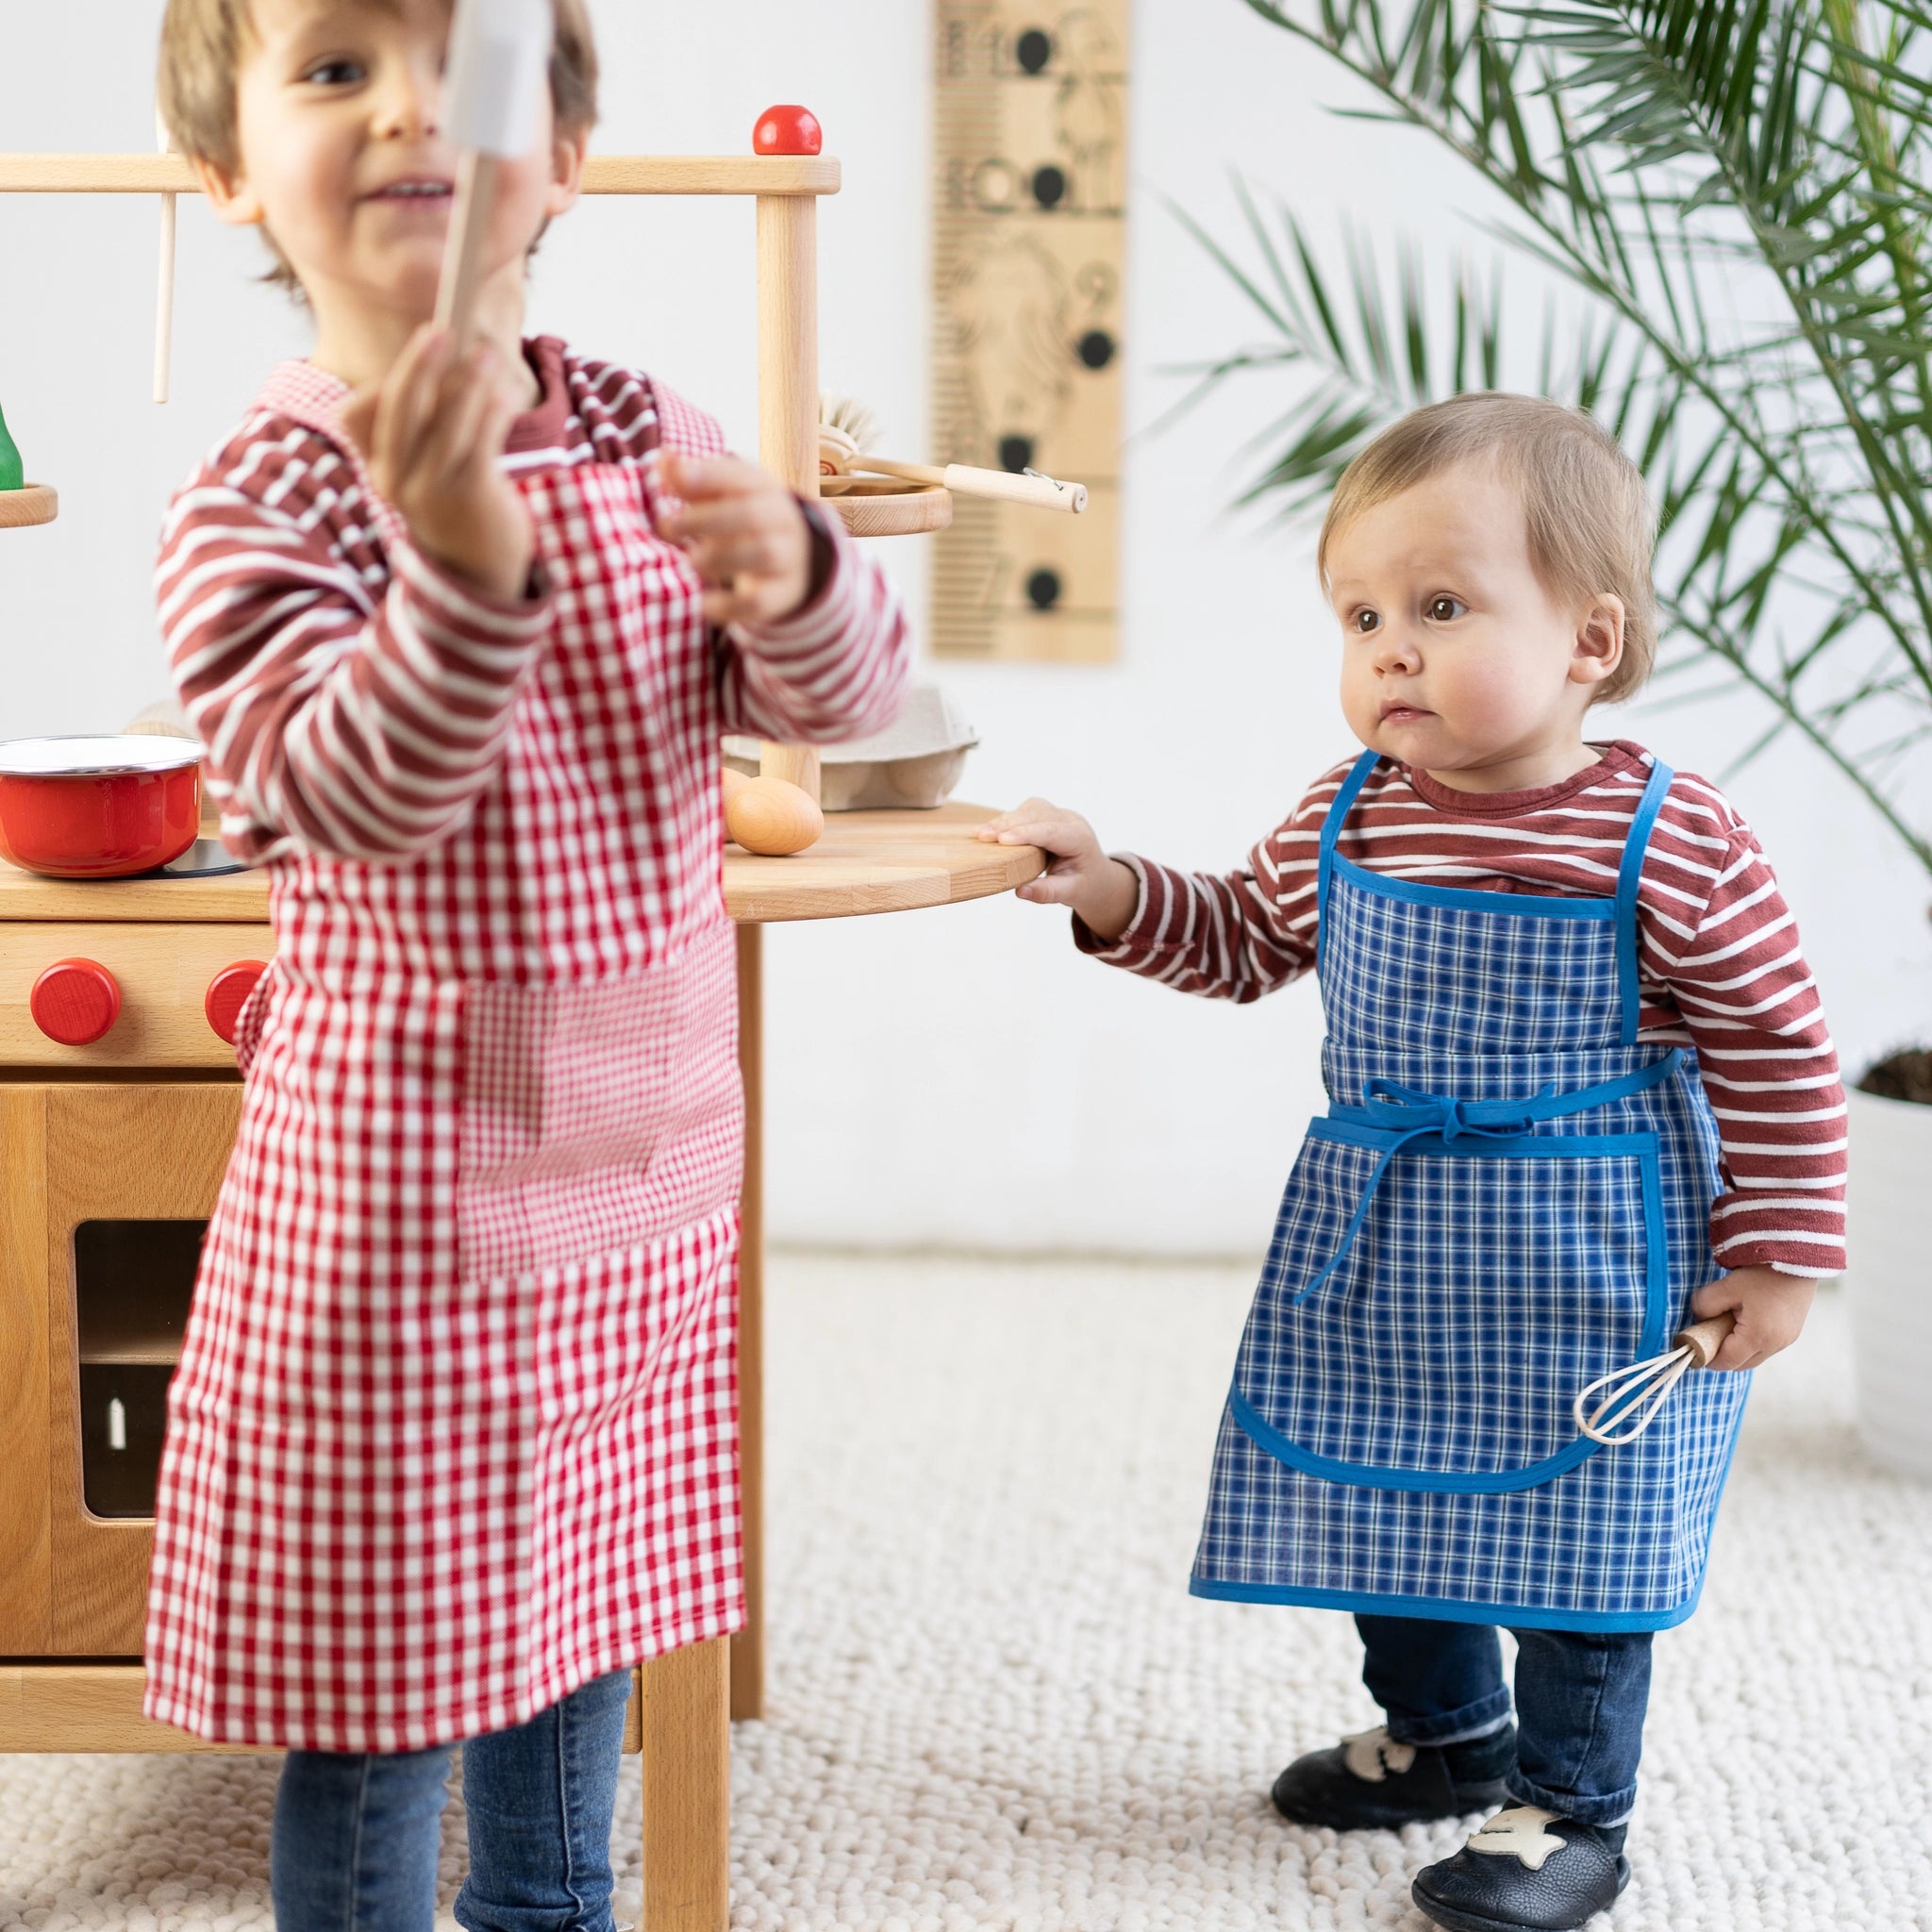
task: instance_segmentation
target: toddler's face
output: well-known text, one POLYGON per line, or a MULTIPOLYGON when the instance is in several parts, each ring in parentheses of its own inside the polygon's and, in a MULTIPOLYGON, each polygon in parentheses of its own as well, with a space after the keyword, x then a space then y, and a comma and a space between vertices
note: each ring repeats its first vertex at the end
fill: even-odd
POLYGON ((1462 466, 1438 475, 1363 512, 1331 538, 1328 558, 1330 597, 1342 629, 1341 699, 1347 721, 1363 744, 1433 774, 1480 774, 1576 741, 1591 687, 1610 672, 1622 652, 1623 607, 1613 595, 1566 605, 1547 591, 1532 566, 1524 512, 1515 492, 1487 466, 1462 466))
MULTIPOLYGON (((240 167, 225 217, 262 223, 317 306, 335 295, 422 320, 432 312, 449 220, 458 156, 441 132, 443 62, 451 12, 446 0, 252 0, 252 35, 236 79, 240 167)), ((488 239, 486 276, 522 263, 544 221, 574 200, 575 144, 556 141, 546 96, 538 138, 529 152, 499 168, 499 194, 488 239)))

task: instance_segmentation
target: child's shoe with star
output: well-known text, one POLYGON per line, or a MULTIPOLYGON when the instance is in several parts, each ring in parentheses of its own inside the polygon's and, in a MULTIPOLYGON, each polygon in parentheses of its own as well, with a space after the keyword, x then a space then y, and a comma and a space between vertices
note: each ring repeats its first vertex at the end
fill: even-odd
POLYGON ((1424 1868, 1414 1880, 1411 1898, 1429 1920, 1448 1932, 1574 1932, 1595 1914, 1608 1909, 1629 1881, 1629 1865, 1623 1853, 1625 1826, 1594 1826, 1558 1816, 1540 1807, 1525 1806, 1507 1809, 1491 1818, 1454 1857, 1424 1868))
POLYGON ((1460 1817, 1507 1802, 1506 1777, 1516 1762, 1515 1730, 1508 1725, 1481 1738, 1442 1745, 1412 1745, 1393 1740, 1385 1727, 1346 1737, 1340 1745, 1300 1757, 1282 1772, 1272 1790, 1274 1807, 1291 1821, 1341 1830, 1397 1828, 1411 1823, 1460 1817))

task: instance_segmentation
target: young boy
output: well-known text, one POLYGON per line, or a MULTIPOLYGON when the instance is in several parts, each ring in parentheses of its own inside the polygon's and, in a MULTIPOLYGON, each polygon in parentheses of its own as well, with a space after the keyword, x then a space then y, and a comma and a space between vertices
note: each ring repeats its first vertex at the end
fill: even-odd
POLYGON ((1234 1374, 1191 1589, 1202 1596, 1354 1610, 1384 1726, 1291 1762, 1273 1790, 1288 1818, 1340 1829, 1399 1825, 1507 1803, 1456 1856, 1419 1873, 1414 1901, 1453 1932, 1576 1928, 1621 1892, 1655 1632, 1691 1614, 1749 1378, 1736 1372, 1690 1376, 1634 1442, 1606 1449, 1577 1433, 1571 1402, 1598 1374, 1655 1354, 1690 1313, 1737 1317, 1714 1367, 1742 1372, 1796 1339, 1819 1277, 1842 1268, 1843 1098, 1832 1047, 1790 915, 1753 835, 1716 790, 1625 741, 1585 741, 1590 707, 1637 690, 1653 658, 1652 516, 1636 469, 1589 419, 1541 401, 1486 393, 1423 409, 1384 433, 1345 472, 1321 533, 1320 571, 1342 629, 1341 708, 1366 753, 1326 774, 1240 872, 1217 878, 1106 854, 1086 821, 1034 799, 981 833, 1058 855, 1023 897, 1070 906, 1082 950, 1186 991, 1250 1001, 1316 967, 1328 1024, 1323 1073, 1331 1102, 1297 1158, 1234 1374), (1495 1627, 1516 1634, 1515 1724, 1495 1627))
POLYGON ((458 160, 439 128, 448 10, 441 0, 169 0, 160 69, 166 117, 223 218, 258 225, 316 319, 314 356, 275 371, 256 408, 176 496, 162 539, 158 596, 178 690, 207 753, 229 845, 268 867, 278 949, 239 1027, 244 1106, 171 1398, 150 1604, 147 1710, 203 1738, 288 1748, 271 1853, 277 1925, 429 1932, 449 1753, 462 1741, 472 1865, 456 1913, 467 1927, 608 1928, 610 1821, 630 1665, 741 1624, 734 1328, 741 1135, 732 932, 721 891, 720 735, 824 741, 878 727, 895 711, 908 653, 895 597, 832 521, 721 447, 717 426, 650 378, 522 335, 526 260, 543 226, 573 205, 595 108, 595 58, 582 0, 558 0, 549 108, 537 142, 500 171, 474 347, 429 329, 458 160))

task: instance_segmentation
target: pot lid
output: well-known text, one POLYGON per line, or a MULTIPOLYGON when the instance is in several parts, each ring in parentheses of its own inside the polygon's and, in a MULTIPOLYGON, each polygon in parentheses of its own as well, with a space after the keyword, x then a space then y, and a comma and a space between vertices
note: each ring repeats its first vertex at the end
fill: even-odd
POLYGON ((141 735, 59 736, 23 739, 0 742, 0 776, 104 776, 173 771, 198 763, 205 748, 195 741, 141 735))

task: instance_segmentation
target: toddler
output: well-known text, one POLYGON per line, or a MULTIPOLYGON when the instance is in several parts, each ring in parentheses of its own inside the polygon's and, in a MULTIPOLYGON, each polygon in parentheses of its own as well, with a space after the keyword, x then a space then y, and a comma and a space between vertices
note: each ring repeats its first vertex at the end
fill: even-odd
POLYGON ((1293 1168, 1233 1374, 1191 1589, 1205 1597, 1352 1610, 1384 1725, 1290 1763, 1273 1791, 1288 1818, 1346 1830, 1501 1809, 1455 1856, 1418 1874, 1414 1902, 1453 1932, 1574 1929, 1621 1892, 1655 1633, 1691 1614, 1747 1389, 1740 1372, 1687 1377, 1645 1433, 1616 1448, 1579 1435, 1571 1402, 1599 1374, 1657 1353, 1689 1316, 1735 1315, 1715 1369, 1744 1372, 1797 1337, 1818 1278, 1842 1268, 1843 1097, 1833 1050, 1790 917, 1754 835, 1715 788, 1627 741, 1585 739, 1589 708, 1639 688, 1653 658, 1652 517, 1637 470, 1587 417, 1541 400, 1481 393, 1422 409, 1378 437, 1342 475, 1319 541, 1321 580, 1341 625, 1341 708, 1365 752, 1325 774, 1235 874, 1194 876, 1102 848, 1086 821, 1037 799, 991 822, 982 837, 1045 847, 1057 862, 1022 895, 1072 908, 1080 949, 1183 991, 1245 1002, 1316 970, 1324 1008, 1327 1114, 1314 1121, 1293 1168), (1496 1627, 1515 1634, 1514 1718, 1496 1627))
POLYGON ((881 727, 896 709, 908 657, 896 599, 837 524, 723 448, 717 425, 652 377, 522 334, 527 258, 543 226, 573 205, 595 109, 596 61, 583 0, 558 0, 548 112, 530 152, 502 166, 471 347, 430 328, 458 158, 439 126, 448 8, 442 0, 169 0, 160 69, 166 118, 223 219, 258 225, 315 319, 314 355, 284 366, 173 502, 159 555, 158 603, 181 700, 206 748, 227 844, 268 869, 277 953, 240 1022, 243 1108, 171 1397, 147 1631, 148 1714, 209 1740, 288 1748, 271 1849, 278 1925, 429 1932, 450 1749, 462 1741, 472 1866, 455 1911, 464 1926, 603 1932, 610 1925, 608 1841, 629 1666, 741 1624, 735 1338, 742 1100, 736 1058, 734 942, 721 887, 720 735, 820 741, 881 727))

